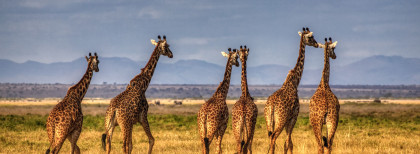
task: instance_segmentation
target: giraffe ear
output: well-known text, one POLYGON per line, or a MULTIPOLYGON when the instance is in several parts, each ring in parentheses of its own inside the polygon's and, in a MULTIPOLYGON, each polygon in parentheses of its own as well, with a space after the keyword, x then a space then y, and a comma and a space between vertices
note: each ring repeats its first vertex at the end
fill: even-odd
POLYGON ((221 54, 225 57, 229 57, 229 53, 228 55, 227 53, 222 51, 221 54))
POLYGON ((151 43, 156 46, 157 46, 157 42, 153 39, 151 39, 151 43))
POLYGON ((334 47, 335 49, 337 42, 336 40, 333 44, 332 42, 332 47, 334 47))
POLYGON ((302 34, 299 30, 298 32, 299 36, 302 36, 302 34))
POLYGON ((89 59, 86 55, 85 57, 88 62, 89 60, 89 59))
POLYGON ((309 35, 307 36, 311 37, 313 34, 313 32, 311 32, 307 34, 309 35))
POLYGON ((325 48, 325 45, 324 45, 320 43, 318 43, 318 47, 321 48, 325 48))

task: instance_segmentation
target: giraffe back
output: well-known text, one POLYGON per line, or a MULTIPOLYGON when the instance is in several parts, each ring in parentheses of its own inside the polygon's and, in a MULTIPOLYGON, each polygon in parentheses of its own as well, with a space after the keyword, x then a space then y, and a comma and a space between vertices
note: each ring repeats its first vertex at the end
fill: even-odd
POLYGON ((310 103, 310 109, 314 112, 321 112, 326 113, 330 111, 328 110, 339 110, 340 107, 338 99, 329 87, 327 88, 318 88, 314 94, 311 98, 310 103))

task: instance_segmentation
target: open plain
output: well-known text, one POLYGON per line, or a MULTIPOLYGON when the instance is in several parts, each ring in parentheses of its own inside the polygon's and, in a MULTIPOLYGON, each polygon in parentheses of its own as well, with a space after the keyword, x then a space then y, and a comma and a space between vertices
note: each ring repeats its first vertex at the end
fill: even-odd
MULTIPOLYGON (((374 103, 370 100, 361 100, 352 99, 348 100, 341 100, 340 123, 334 140, 333 153, 420 153, 420 100, 382 100, 382 103, 374 103)), ((0 101, 0 153, 44 153, 49 145, 45 128, 45 123, 49 112, 60 99, 50 98, 46 99, 22 99, 8 100, 4 99, 0 101)), ((174 99, 149 100, 150 105, 148 118, 151 126, 152 132, 156 140, 153 153, 179 153, 186 154, 199 153, 201 149, 196 124, 196 114, 204 100, 186 99, 182 100, 182 105, 174 105, 174 99), (160 101, 160 105, 155 105, 156 101, 160 101)), ((101 135, 104 131, 104 115, 110 99, 85 98, 83 102, 84 123, 82 133, 78 141, 82 153, 104 153, 101 147, 101 135)), ((317 147, 308 116, 308 100, 302 100, 300 114, 292 136, 295 153, 316 153, 317 147)), ((265 100, 256 100, 259 112, 252 149, 254 153, 267 153, 268 147, 268 139, 263 112, 265 100)), ((143 153, 147 152, 148 141, 140 125, 135 124, 133 136, 133 153, 143 153)), ((234 153, 234 146, 235 142, 232 133, 230 120, 222 143, 223 153, 234 153)), ((118 126, 114 134, 112 142, 113 153, 122 153, 122 136, 121 131, 118 126)), ((277 141, 277 151, 282 152, 285 136, 284 131, 277 141)), ((62 154, 70 152, 70 145, 67 140, 61 150, 62 154)), ((228 100, 230 110, 236 100, 228 100)), ((215 151, 212 144, 211 152, 215 151)))

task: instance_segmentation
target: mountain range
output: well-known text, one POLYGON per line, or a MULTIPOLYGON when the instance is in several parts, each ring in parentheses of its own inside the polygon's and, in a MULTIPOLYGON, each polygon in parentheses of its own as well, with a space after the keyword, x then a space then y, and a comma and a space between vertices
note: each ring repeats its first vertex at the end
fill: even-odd
MULTIPOLYGON (((356 84, 381 85, 420 84, 420 59, 416 58, 406 58, 398 56, 372 56, 353 63, 342 66, 331 65, 331 70, 330 83, 338 85, 352 85, 356 84)), ((33 61, 29 61, 22 63, 18 63, 8 60, 0 59, 0 83, 77 83, 85 72, 87 62, 83 57, 70 62, 60 62, 47 64, 33 61)), ((211 63, 201 60, 180 60, 174 63, 158 63, 152 80, 152 84, 219 84, 222 80, 225 69, 224 65, 211 63)), ((94 74, 92 83, 99 84, 106 82, 109 83, 128 83, 133 77, 139 73, 146 63, 143 61, 137 62, 127 58, 113 57, 100 57, 99 72, 94 74)), ((247 67, 248 75, 248 82, 253 85, 282 84, 288 72, 293 66, 273 65, 262 65, 247 67)), ((318 69, 305 69, 303 73, 302 84, 318 84, 321 78, 322 68, 318 69)), ((231 84, 240 84, 240 78, 241 68, 233 68, 231 84)))

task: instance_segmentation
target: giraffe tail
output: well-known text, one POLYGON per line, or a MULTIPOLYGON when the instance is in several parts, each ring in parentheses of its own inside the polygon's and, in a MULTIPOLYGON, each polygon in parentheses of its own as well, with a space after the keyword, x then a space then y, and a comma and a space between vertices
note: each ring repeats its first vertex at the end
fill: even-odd
POLYGON ((102 133, 102 147, 106 152, 106 136, 108 136, 104 133, 103 135, 102 133))
POLYGON ((209 144, 210 146, 209 138, 207 136, 207 114, 205 114, 204 118, 205 118, 203 123, 204 131, 204 137, 203 141, 204 139, 205 148, 206 152, 209 151, 209 144))
POLYGON ((206 151, 210 150, 209 149, 209 144, 210 146, 209 142, 209 138, 207 137, 205 137, 204 140, 206 151))
POLYGON ((246 115, 247 114, 243 113, 243 119, 242 123, 240 127, 241 127, 240 130, 240 138, 242 139, 241 144, 241 150, 244 149, 245 141, 247 137, 246 138, 247 132, 246 119, 246 115))
POLYGON ((268 132, 268 136, 271 137, 272 133, 273 135, 275 124, 274 117, 275 105, 273 104, 271 108, 270 119, 270 124, 272 125, 268 125, 272 127, 268 128, 271 130, 268 132))
POLYGON ((109 122, 106 128, 106 132, 103 134, 102 135, 102 140, 101 138, 102 143, 102 147, 106 152, 106 139, 107 135, 109 132, 109 131, 113 126, 113 124, 115 120, 116 111, 111 111, 112 114, 109 120, 109 122))
POLYGON ((324 147, 328 147, 328 144, 327 139, 324 135, 323 137, 324 147))
POLYGON ((46 154, 49 154, 50 153, 50 149, 47 149, 46 152, 46 154))

